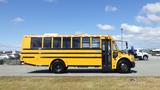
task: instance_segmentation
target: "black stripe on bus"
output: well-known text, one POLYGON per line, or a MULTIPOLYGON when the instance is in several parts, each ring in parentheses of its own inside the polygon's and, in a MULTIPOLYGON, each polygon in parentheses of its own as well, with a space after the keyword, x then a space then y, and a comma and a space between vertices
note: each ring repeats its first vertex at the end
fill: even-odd
POLYGON ((33 56, 23 56, 25 57, 21 57, 24 58, 36 58, 33 56))
POLYGON ((39 58, 103 58, 101 57, 56 57, 48 56, 44 56, 39 58))
POLYGON ((67 65, 70 67, 100 67, 102 65, 67 65))
POLYGON ((73 53, 75 52, 69 52, 71 53, 67 52, 66 53, 64 52, 43 52, 40 54, 101 54, 103 53, 95 52, 91 52, 93 53, 87 52, 77 52, 73 53))
POLYGON ((32 53, 33 52, 23 52, 20 54, 103 54, 99 52, 91 52, 93 53, 87 52, 74 52, 76 53, 73 52, 69 52, 71 53, 67 52, 66 53, 64 52, 44 52, 40 53, 36 52, 32 53))
POLYGON ((37 52, 21 52, 21 54, 40 54, 37 52))
POLYGON ((103 50, 99 48, 39 48, 41 49, 37 48, 23 48, 23 50, 103 50))

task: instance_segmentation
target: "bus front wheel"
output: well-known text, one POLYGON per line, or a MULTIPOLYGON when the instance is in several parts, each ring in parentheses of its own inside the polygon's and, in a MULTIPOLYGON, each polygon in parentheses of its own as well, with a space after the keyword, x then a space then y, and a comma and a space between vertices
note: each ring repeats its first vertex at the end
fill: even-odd
POLYGON ((61 61, 57 60, 53 62, 50 67, 50 71, 54 73, 64 73, 66 71, 66 67, 64 63, 61 61))
POLYGON ((128 62, 124 61, 120 61, 118 65, 118 71, 121 73, 129 73, 131 70, 130 64, 128 62))

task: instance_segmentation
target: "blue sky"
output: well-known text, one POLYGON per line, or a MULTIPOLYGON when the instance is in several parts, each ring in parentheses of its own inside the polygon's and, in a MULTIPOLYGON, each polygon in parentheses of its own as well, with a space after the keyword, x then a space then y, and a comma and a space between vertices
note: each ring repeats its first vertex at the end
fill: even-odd
POLYGON ((21 42, 23 35, 30 34, 58 33, 63 34, 73 34, 77 33, 100 34, 110 34, 119 39, 120 37, 120 27, 124 28, 125 35, 124 36, 127 41, 133 45, 137 47, 146 48, 158 48, 158 43, 153 39, 155 34, 160 40, 160 34, 155 32, 159 32, 160 18, 160 12, 159 8, 160 8, 159 0, 0 0, 0 37, 1 35, 0 42, 0 49, 11 48, 11 49, 20 47, 21 42), (146 34, 145 32, 151 32, 146 35, 150 35, 150 38, 146 39, 145 40, 146 34), (139 38, 133 40, 133 37, 139 36, 139 38), (150 40, 155 42, 150 42, 146 43, 146 41, 150 41, 150 40), (149 34, 153 32, 153 36, 149 34), (143 31, 145 33, 139 33, 143 31), (150 44, 147 47, 146 44, 150 44))

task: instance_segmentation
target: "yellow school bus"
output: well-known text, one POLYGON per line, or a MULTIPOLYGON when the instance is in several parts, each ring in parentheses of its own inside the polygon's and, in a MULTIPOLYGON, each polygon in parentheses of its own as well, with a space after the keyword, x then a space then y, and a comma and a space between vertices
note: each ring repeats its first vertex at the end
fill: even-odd
POLYGON ((65 73, 69 66, 76 67, 96 67, 105 71, 115 70, 123 73, 127 73, 131 71, 131 68, 135 67, 135 64, 134 57, 132 54, 122 51, 119 50, 116 44, 116 41, 109 35, 89 35, 85 34, 79 35, 61 35, 53 34, 47 35, 43 34, 45 35, 25 35, 23 38, 22 42, 21 55, 20 60, 26 64, 38 66, 48 66, 50 71, 56 73, 65 73))

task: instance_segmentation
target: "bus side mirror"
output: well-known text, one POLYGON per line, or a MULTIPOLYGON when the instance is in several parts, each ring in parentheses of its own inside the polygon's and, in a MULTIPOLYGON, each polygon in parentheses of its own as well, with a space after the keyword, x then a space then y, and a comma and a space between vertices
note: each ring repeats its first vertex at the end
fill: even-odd
POLYGON ((126 42, 126 49, 128 49, 128 42, 126 42))

